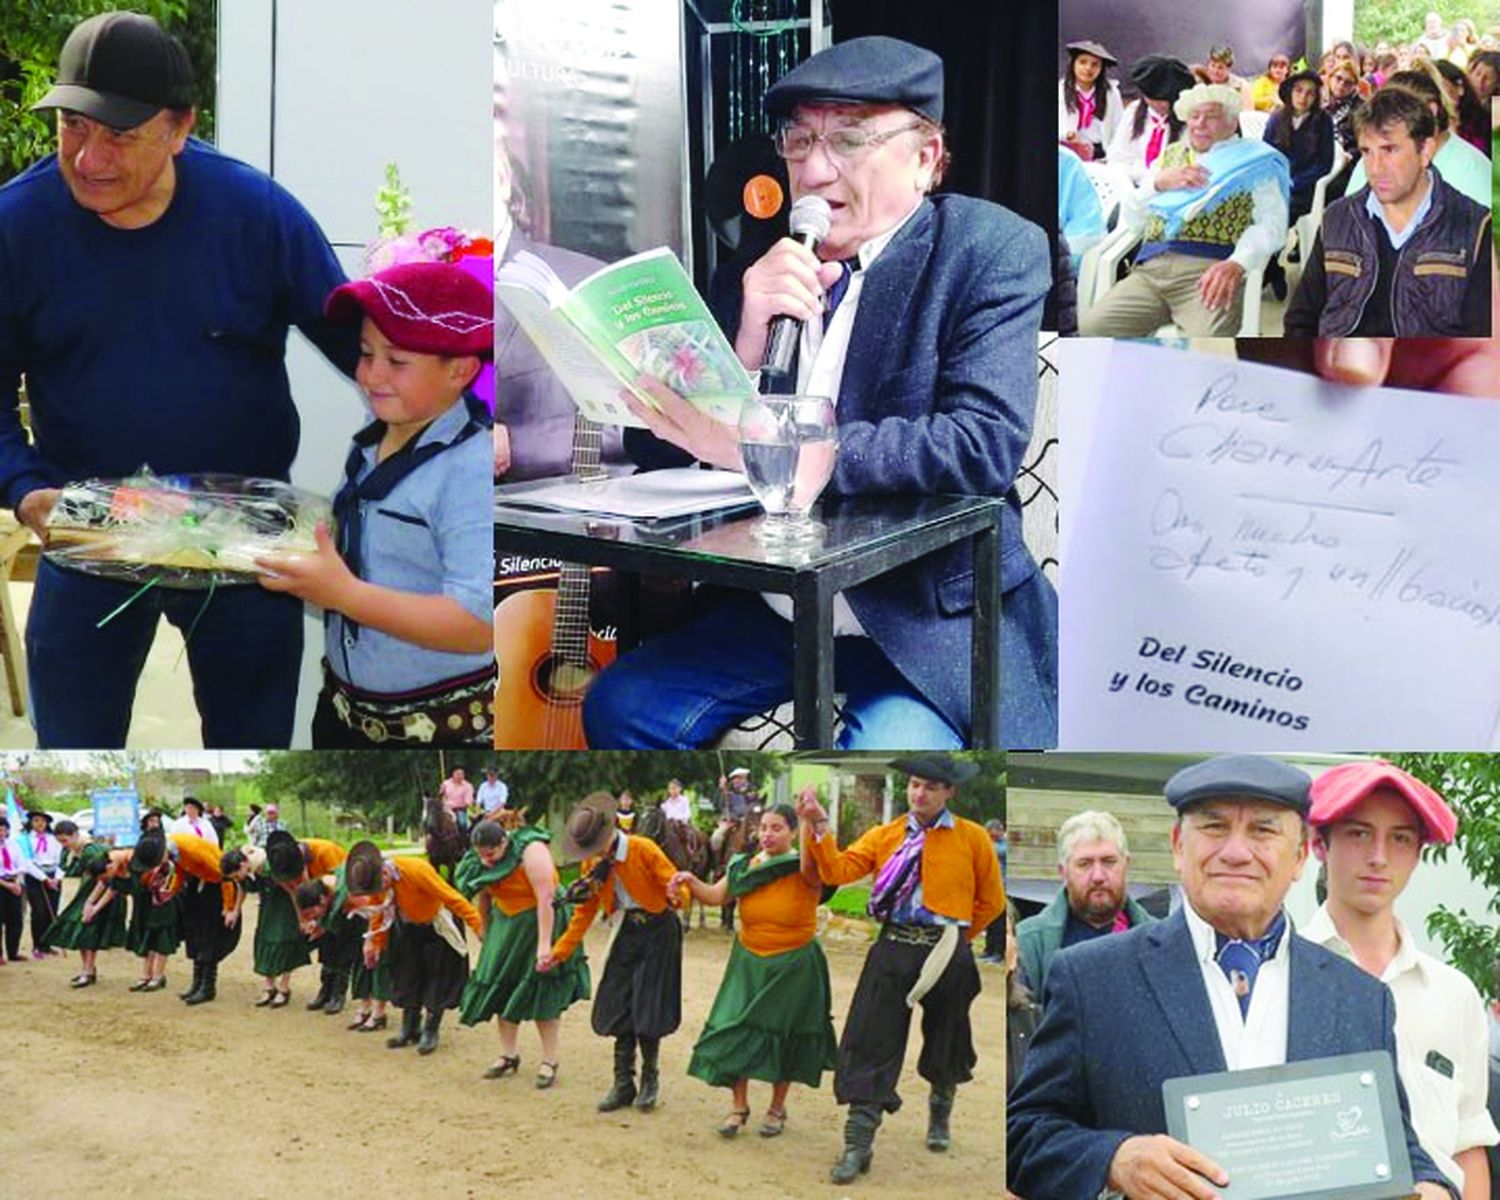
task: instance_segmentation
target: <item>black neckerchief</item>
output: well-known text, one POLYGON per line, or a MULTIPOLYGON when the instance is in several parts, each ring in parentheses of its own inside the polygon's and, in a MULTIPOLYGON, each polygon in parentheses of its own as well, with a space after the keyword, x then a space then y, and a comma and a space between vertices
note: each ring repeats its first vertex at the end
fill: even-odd
MULTIPOLYGON (((333 512, 337 527, 337 546, 339 553, 354 574, 362 578, 362 530, 364 503, 382 501, 407 477, 434 457, 458 446, 489 426, 492 421, 485 404, 466 390, 462 398, 468 412, 468 421, 450 441, 418 444, 431 424, 426 425, 399 449, 378 464, 360 481, 359 474, 364 464, 364 450, 379 443, 388 428, 384 421, 375 420, 357 433, 346 461, 344 481, 333 499, 333 512)), ((359 625, 345 616, 344 624, 351 638, 358 639, 359 625)))

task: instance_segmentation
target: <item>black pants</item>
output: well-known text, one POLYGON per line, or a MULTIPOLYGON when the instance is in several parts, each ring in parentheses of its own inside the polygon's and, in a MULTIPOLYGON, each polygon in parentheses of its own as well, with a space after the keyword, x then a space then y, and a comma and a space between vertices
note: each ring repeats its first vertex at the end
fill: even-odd
MULTIPOLYGON (((931 947, 897 942, 881 936, 865 960, 839 1046, 834 1093, 839 1104, 876 1104, 894 1114, 902 1103, 896 1087, 902 1067, 911 1025, 911 1013, 905 998, 916 981, 931 947)), ((923 1046, 918 1063, 918 1074, 931 1084, 944 1088, 971 1080, 976 1059, 968 1010, 980 990, 980 979, 969 944, 963 935, 944 973, 920 1001, 923 1046)))
POLYGON ((4 957, 13 961, 19 958, 23 927, 23 896, 12 893, 9 889, 0 888, 0 932, 3 936, 4 957))
POLYGON ((203 883, 195 879, 188 882, 198 885, 192 893, 186 884, 179 894, 180 912, 188 956, 192 961, 217 964, 227 957, 238 945, 243 923, 238 922, 231 928, 224 925, 221 885, 203 883))
POLYGON ((590 1020, 595 1033, 607 1037, 633 1036, 656 1040, 675 1032, 681 1021, 682 958, 682 928, 676 913, 668 908, 653 916, 634 909, 617 913, 617 919, 624 921, 614 941, 593 1001, 590 1020))
POLYGON ((458 1007, 469 975, 468 960, 439 935, 432 924, 413 923, 399 917, 391 929, 388 947, 391 1002, 401 1009, 421 1008, 434 1012, 458 1007))
POLYGON ((31 939, 34 951, 43 949, 45 936, 60 908, 60 889, 51 888, 41 881, 29 876, 25 880, 26 899, 30 914, 31 939))

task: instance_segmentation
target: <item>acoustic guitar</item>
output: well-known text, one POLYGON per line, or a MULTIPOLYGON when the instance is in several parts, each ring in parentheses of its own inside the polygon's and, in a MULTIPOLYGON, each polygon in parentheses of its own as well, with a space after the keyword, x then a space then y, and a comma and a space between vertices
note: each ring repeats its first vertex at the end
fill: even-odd
MULTIPOLYGON (((494 744, 496 749, 587 750, 581 711, 584 695, 598 672, 615 659, 615 642, 595 636, 589 623, 590 569, 584 565, 563 563, 556 589, 538 588, 519 592, 502 599, 494 614, 496 654, 499 676, 495 707, 494 744)), ((580 415, 575 420, 573 467, 575 476, 583 480, 604 477, 600 459, 602 428, 580 415)))

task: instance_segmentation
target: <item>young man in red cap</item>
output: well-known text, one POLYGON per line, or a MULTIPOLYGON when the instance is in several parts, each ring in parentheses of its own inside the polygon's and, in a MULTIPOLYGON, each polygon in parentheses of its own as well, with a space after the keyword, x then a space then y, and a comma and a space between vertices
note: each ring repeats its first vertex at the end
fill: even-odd
POLYGON ((489 745, 495 671, 492 624, 491 416, 468 388, 493 355, 493 298, 484 285, 450 263, 408 262, 334 289, 325 306, 330 320, 362 323, 357 379, 375 419, 354 437, 343 484, 334 498, 337 536, 322 528, 316 554, 264 559, 263 586, 297 596, 325 610, 325 682, 313 721, 314 747, 355 748, 388 743, 489 745))
POLYGON ((1312 784, 1309 822, 1314 828, 1313 851, 1327 868, 1327 900, 1302 934, 1349 959, 1387 985, 1395 999, 1398 1070, 1410 1100, 1412 1125, 1425 1151, 1467 1200, 1491 1195, 1486 1149, 1500 1139, 1487 1108, 1487 1027, 1483 1003, 1473 984, 1460 972, 1417 949, 1393 906, 1416 868, 1424 842, 1450 843, 1458 822, 1438 793, 1400 768, 1378 759, 1344 764, 1327 771, 1312 784))

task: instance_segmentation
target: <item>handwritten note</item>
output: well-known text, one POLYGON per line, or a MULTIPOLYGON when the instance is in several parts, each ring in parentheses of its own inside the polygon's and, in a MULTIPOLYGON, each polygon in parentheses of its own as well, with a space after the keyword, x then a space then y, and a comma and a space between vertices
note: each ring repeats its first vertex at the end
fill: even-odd
POLYGON ((1079 381, 1103 382, 1097 403, 1071 401, 1067 359, 1062 369, 1061 438, 1088 439, 1087 467, 1064 482, 1063 506, 1071 515, 1060 580, 1061 742, 1068 749, 1467 749, 1493 746, 1500 723, 1500 401, 1381 389, 1349 390, 1289 371, 1124 342, 1109 346, 1107 370, 1078 372, 1079 381))

